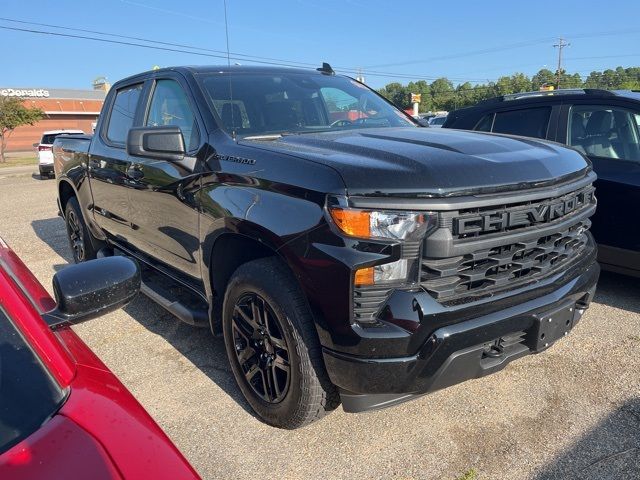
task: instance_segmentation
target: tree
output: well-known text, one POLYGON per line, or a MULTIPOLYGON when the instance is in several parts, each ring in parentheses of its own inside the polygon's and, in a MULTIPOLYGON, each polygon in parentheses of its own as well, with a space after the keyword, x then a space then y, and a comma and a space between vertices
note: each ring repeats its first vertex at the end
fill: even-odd
POLYGON ((550 70, 545 68, 538 71, 531 79, 531 86, 532 90, 539 90, 541 87, 549 85, 555 85, 556 79, 555 74, 550 70))
POLYGON ((5 163, 5 155, 6 141, 15 128, 24 125, 32 125, 45 116, 44 113, 40 108, 29 108, 24 106, 21 99, 14 97, 0 97, 0 163, 5 163))
MULTIPOLYGON (((422 93, 421 111, 432 110, 451 110, 472 105, 489 98, 501 95, 539 90, 542 86, 555 85, 558 78, 555 73, 548 69, 542 69, 530 78, 522 73, 516 73, 512 75, 500 77, 496 82, 489 81, 485 84, 478 84, 471 86, 469 82, 458 85, 454 88, 452 82, 445 77, 439 78, 429 85, 423 80, 412 82, 405 86, 397 82, 391 83, 379 90, 380 93, 400 107, 405 109, 410 107, 410 93, 422 93)), ((610 68, 602 72, 593 71, 584 81, 578 73, 570 74, 562 70, 559 76, 561 88, 598 88, 614 90, 619 89, 640 89, 640 67, 632 67, 628 68, 618 67, 614 70, 610 68)))

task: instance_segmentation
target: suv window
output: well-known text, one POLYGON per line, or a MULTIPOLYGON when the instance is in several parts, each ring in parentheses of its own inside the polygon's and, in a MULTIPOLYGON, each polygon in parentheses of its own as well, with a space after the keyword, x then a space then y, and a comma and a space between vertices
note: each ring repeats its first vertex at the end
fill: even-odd
POLYGON ((618 107, 613 107, 601 105, 579 105, 572 107, 569 115, 568 138, 568 144, 576 148, 587 155, 601 157, 634 161, 640 161, 640 134, 638 120, 640 113, 618 107))
POLYGON ((178 126, 181 130, 187 151, 190 151, 198 147, 200 140, 194 114, 189 102, 187 95, 179 83, 173 80, 164 79, 157 81, 154 91, 146 123, 146 126, 178 126))
POLYGON ((58 410, 65 397, 65 392, 59 388, 30 347, 5 313, 0 308, 0 454, 4 452, 40 428, 42 424, 58 410))
POLYGON ((539 138, 546 138, 547 131, 551 110, 551 106, 543 107, 497 112, 482 119, 476 127, 477 130, 488 131, 490 127, 492 132, 539 138), (496 118, 491 118, 494 114, 496 118))
POLYGON ((129 131, 133 125, 136 109, 140 96, 142 90, 143 84, 137 84, 137 85, 126 87, 117 91, 116 98, 111 111, 106 135, 109 140, 115 143, 125 143, 129 131))

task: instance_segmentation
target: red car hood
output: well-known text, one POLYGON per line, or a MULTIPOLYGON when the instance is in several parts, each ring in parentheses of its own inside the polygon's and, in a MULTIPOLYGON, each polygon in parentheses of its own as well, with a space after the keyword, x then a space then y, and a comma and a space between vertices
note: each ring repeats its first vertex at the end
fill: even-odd
POLYGON ((0 477, 15 480, 32 480, 42 478, 90 478, 94 480, 119 479, 123 478, 104 449, 92 436, 71 420, 62 415, 56 415, 40 429, 26 439, 14 446, 0 457, 0 477))

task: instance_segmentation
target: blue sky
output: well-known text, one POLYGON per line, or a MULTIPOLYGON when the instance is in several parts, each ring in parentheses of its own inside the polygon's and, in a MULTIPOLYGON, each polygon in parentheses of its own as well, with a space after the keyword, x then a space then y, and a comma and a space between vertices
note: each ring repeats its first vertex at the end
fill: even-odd
MULTIPOLYGON (((531 75, 544 66, 555 70, 558 51, 552 47, 554 37, 563 36, 572 44, 564 52, 566 70, 586 76, 592 70, 640 65, 640 2, 611 0, 606 3, 568 0, 526 2, 534 7, 513 8, 516 2, 491 1, 277 0, 228 0, 230 50, 235 53, 319 65, 323 60, 347 70, 363 68, 368 85, 379 87, 391 81, 408 82, 411 78, 431 80, 444 75, 458 83, 467 80, 474 82, 490 80, 519 71, 531 75)), ((224 51, 225 40, 223 0, 105 0, 101 2, 62 0, 4 0, 0 17, 18 20, 98 31, 224 51)), ((0 29, 3 62, 0 72, 0 86, 89 88, 94 77, 105 76, 112 82, 131 74, 150 69, 155 65, 213 64, 226 63, 226 59, 0 29)), ((99 36, 95 34, 15 23, 0 19, 0 26, 52 31, 75 35, 99 36)), ((245 59, 232 62, 252 64, 245 59)), ((103 37, 126 42, 123 38, 103 37)))

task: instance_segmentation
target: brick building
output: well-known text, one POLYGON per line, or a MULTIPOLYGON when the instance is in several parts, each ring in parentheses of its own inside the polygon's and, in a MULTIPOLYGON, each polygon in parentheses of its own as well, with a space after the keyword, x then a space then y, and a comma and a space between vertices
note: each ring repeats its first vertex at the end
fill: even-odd
POLYGON ((33 144, 40 141, 43 132, 48 130, 79 129, 87 133, 91 133, 97 119, 106 95, 106 89, 81 90, 65 89, 27 88, 0 87, 0 96, 21 98, 27 107, 38 107, 45 112, 44 118, 32 126, 27 125, 16 128, 7 140, 7 152, 28 151, 33 151, 33 144))

